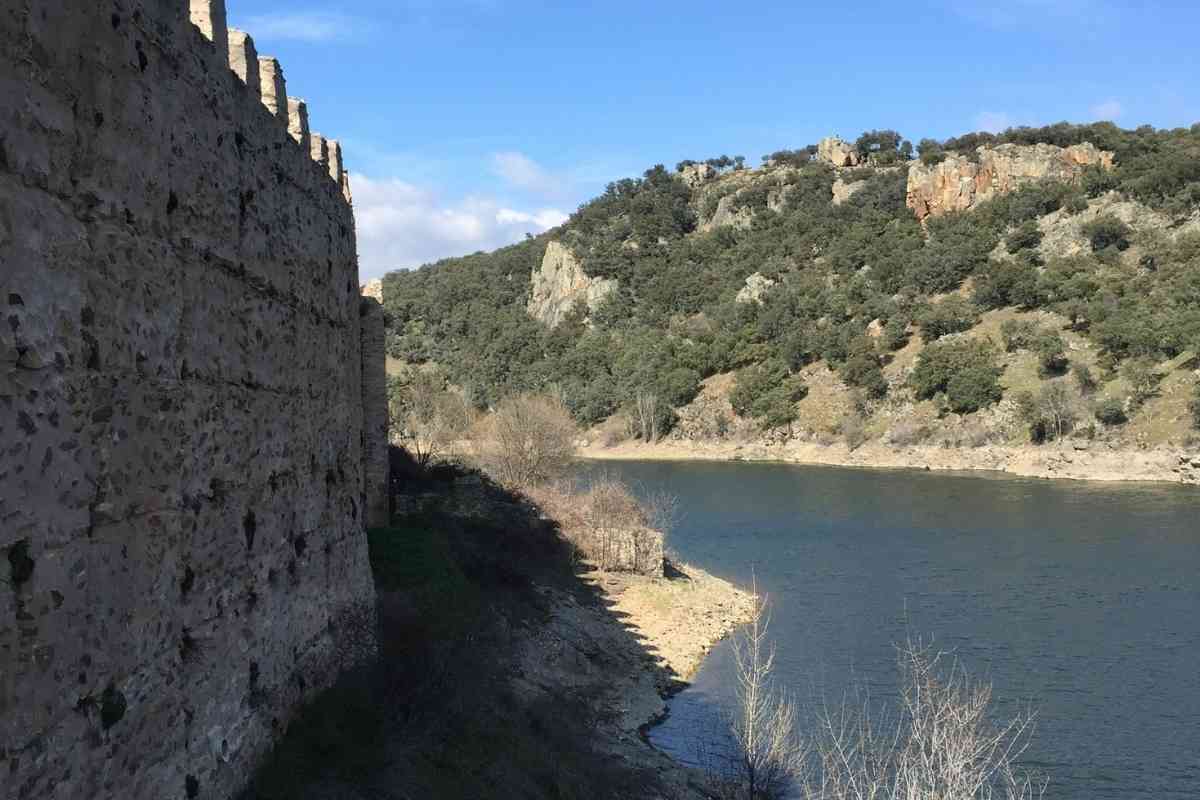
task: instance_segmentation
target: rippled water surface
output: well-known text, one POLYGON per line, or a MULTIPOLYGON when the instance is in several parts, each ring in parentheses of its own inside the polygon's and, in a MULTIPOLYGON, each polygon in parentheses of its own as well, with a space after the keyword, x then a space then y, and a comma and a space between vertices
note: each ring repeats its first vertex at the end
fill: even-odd
MULTIPOLYGON (((779 675, 808 703, 841 699, 850 686, 867 687, 876 699, 895 695, 895 644, 911 633, 935 636, 940 647, 952 648, 970 669, 992 679, 1001 714, 1031 703, 1038 709, 1037 731, 1027 759, 1051 775, 1047 798, 1067 800, 1200 798, 1200 490, 1186 487, 1106 485, 900 471, 868 471, 758 464, 620 463, 587 468, 616 473, 647 492, 663 488, 679 496, 683 518, 670 543, 682 558, 740 584, 752 578, 771 595, 779 675)), ((651 734, 655 744, 686 760, 694 759, 697 732, 712 729, 717 707, 728 699, 732 675, 730 647, 722 644, 710 656, 692 686, 672 701, 670 717, 651 734)))

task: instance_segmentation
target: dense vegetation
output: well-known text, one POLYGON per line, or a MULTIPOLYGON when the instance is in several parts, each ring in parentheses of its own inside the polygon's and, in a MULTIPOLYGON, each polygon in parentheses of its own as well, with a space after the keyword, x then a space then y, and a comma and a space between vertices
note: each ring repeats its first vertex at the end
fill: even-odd
POLYGON ((520 390, 555 390, 580 423, 592 424, 650 394, 660 401, 663 429, 671 425, 671 409, 690 402, 705 377, 736 370, 735 409, 770 427, 788 424, 805 389, 796 372, 822 359, 869 404, 890 392, 880 367, 916 333, 930 345, 908 386, 916 397, 934 398, 944 410, 968 414, 1000 400, 998 348, 1036 352, 1044 378, 1063 375, 1074 367, 1057 330, 1011 330, 993 349, 955 344, 953 334, 972 328, 988 308, 1055 310, 1101 349, 1100 378, 1116 376, 1124 363, 1161 362, 1200 345, 1200 235, 1170 236, 1161 231, 1136 232, 1115 216, 1098 216, 1083 229, 1092 252, 1064 257, 1045 252, 1037 219, 1053 212, 1080 213, 1091 199, 1115 190, 1179 221, 1200 208, 1200 125, 1178 130, 1122 130, 1110 124, 1063 125, 970 135, 942 142, 922 140, 915 151, 928 164, 954 151, 970 157, 978 145, 1011 142, 1067 145, 1087 141, 1116 153, 1115 170, 1089 172, 1079 185, 1033 184, 967 212, 930 219, 925 232, 905 204, 906 179, 914 148, 894 131, 869 131, 858 142, 871 156, 867 167, 841 173, 843 181, 860 180, 860 188, 841 206, 831 202, 835 170, 813 158, 813 146, 773 153, 764 172, 748 172, 739 157, 708 160, 727 177, 694 191, 661 166, 609 186, 603 195, 580 208, 562 228, 490 254, 477 254, 386 277, 390 354, 409 363, 437 362, 480 408, 520 390), (587 321, 582 310, 552 331, 529 318, 525 310, 530 278, 550 238, 560 239, 578 255, 588 275, 617 279, 621 288, 587 321), (750 224, 699 231, 726 196, 736 211, 750 210, 750 224), (757 303, 737 303, 735 297, 753 272, 778 283, 757 303), (969 280, 971 292, 949 296, 969 280))

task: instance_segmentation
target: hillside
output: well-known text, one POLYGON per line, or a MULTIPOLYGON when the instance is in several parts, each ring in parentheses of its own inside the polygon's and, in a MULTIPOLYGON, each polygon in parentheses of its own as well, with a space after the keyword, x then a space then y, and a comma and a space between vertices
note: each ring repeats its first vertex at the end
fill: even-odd
POLYGON ((639 179, 618 181, 552 232, 490 254, 481 253, 386 276, 383 291, 399 394, 410 364, 438 370, 481 408, 516 390, 555 391, 603 447, 631 439, 766 445, 810 444, 844 449, 1031 447, 1057 442, 1099 442, 1113 449, 1194 448, 1200 417, 1196 356, 1200 351, 1200 126, 1172 131, 1064 124, 911 144, 892 131, 869 131, 852 144, 835 139, 765 157, 757 170, 727 157, 650 169, 639 179))

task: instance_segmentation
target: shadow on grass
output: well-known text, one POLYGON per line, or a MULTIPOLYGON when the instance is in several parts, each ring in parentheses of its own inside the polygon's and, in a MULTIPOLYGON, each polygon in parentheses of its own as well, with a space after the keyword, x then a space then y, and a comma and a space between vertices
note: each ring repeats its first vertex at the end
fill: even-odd
MULTIPOLYGON (((603 651, 580 654, 606 679, 540 683, 536 692, 514 690, 514 675, 522 670, 515 653, 520 642, 540 642, 555 609, 546 591, 605 613, 639 670, 655 662, 652 650, 619 618, 596 588, 586 582, 556 528, 525 501, 476 476, 452 475, 429 480, 419 491, 437 487, 444 497, 437 510, 394 518, 392 528, 370 531, 370 556, 378 594, 378 659, 345 674, 296 718, 241 800, 280 800, 298 798, 561 798, 676 797, 679 791, 661 784, 648 746, 633 740, 625 747, 646 748, 650 760, 614 751, 603 738, 612 709, 602 700, 632 667, 603 651), (612 663, 618 674, 603 675, 612 663)), ((677 677, 656 665, 660 687, 678 686, 677 677)), ((545 659, 561 657, 548 649, 545 659)))

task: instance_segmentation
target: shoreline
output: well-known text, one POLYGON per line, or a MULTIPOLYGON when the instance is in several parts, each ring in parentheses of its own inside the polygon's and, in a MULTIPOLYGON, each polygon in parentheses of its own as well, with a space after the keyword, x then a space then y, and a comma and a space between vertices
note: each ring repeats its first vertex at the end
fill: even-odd
POLYGON ((852 451, 843 444, 790 443, 781 445, 741 444, 730 442, 701 442, 663 441, 653 444, 628 442, 609 447, 591 443, 578 449, 580 458, 587 460, 754 462, 858 468, 956 472, 993 472, 1014 477, 1116 483, 1164 483, 1180 485, 1200 485, 1200 449, 1152 449, 1144 450, 1110 449, 1101 444, 1082 442, 1059 445, 1006 447, 990 446, 973 449, 918 446, 898 448, 872 442, 852 451))

